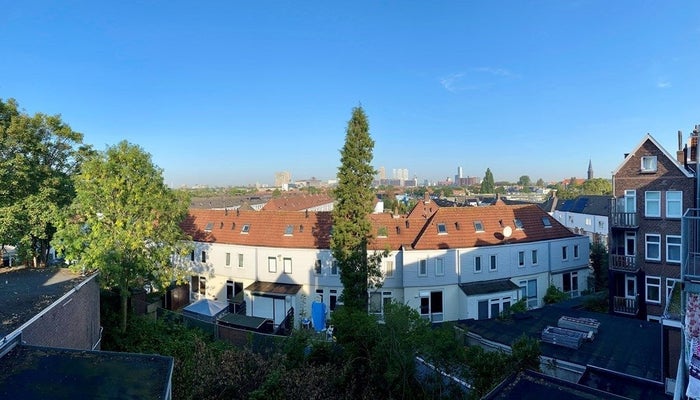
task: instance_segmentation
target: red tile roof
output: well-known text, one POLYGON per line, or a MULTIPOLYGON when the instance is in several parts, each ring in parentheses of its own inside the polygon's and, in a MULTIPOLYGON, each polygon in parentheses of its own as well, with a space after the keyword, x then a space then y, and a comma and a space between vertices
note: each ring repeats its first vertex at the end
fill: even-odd
POLYGON ((275 198, 269 200, 262 209, 264 211, 304 211, 304 210, 329 204, 334 202, 333 198, 327 194, 322 193, 320 194, 308 194, 292 195, 275 198))
MULTIPOLYGON (((495 245, 504 243, 503 230, 508 225, 513 231, 507 242, 518 243, 576 236, 536 205, 521 205, 509 206, 497 201, 496 205, 484 207, 453 207, 441 208, 436 206, 429 218, 417 217, 395 217, 387 213, 369 215, 372 224, 374 238, 370 244, 372 250, 398 250, 401 246, 423 249, 461 248, 495 245), (482 222, 484 232, 476 232, 474 221, 482 222), (514 222, 516 218, 522 222, 523 229, 517 229, 514 222), (438 224, 444 224, 445 233, 438 232, 438 224), (545 227, 542 221, 545 217, 552 227, 545 227)), ((188 216, 181 226, 195 241, 204 242, 270 247, 330 249, 331 212, 265 211, 237 211, 190 209, 188 216), (243 234, 243 227, 248 225, 248 232, 243 234)))

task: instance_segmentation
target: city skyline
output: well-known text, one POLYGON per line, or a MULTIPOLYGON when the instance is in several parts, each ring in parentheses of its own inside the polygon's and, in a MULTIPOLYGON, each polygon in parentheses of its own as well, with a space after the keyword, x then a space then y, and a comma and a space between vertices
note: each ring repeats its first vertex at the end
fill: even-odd
POLYGON ((368 116, 374 147, 373 167, 404 168, 422 180, 439 181, 455 176, 455 166, 462 166, 466 176, 482 177, 488 167, 499 181, 517 181, 522 174, 549 182, 584 176, 590 159, 597 177, 609 178, 631 144, 650 132, 668 151, 676 151, 677 131, 682 129, 684 141, 700 117, 700 106, 695 99, 700 80, 693 67, 700 63, 700 24, 696 20, 700 3, 610 2, 599 1, 526 3, 514 1, 389 4, 364 1, 349 4, 310 2, 300 4, 215 2, 195 6, 184 1, 99 4, 82 0, 62 4, 39 0, 7 4, 0 18, 0 34, 7 38, 0 67, 0 99, 15 98, 27 113, 60 114, 73 129, 85 134, 85 141, 100 151, 125 139, 144 148, 163 171, 166 184, 177 187, 184 185, 230 186, 273 183, 276 171, 290 171, 295 179, 335 179, 351 109, 360 104, 368 116))

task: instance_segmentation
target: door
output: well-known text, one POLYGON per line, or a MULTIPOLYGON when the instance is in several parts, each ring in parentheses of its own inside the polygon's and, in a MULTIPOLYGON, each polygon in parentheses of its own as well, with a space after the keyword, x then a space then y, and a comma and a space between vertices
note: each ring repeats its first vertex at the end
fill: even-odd
POLYGON ((633 276, 626 276, 625 279, 625 298, 634 299, 636 298, 637 291, 636 284, 636 278, 633 276))
POLYGON ((489 301, 487 300, 483 300, 478 302, 478 319, 480 320, 484 320, 489 318, 489 301))

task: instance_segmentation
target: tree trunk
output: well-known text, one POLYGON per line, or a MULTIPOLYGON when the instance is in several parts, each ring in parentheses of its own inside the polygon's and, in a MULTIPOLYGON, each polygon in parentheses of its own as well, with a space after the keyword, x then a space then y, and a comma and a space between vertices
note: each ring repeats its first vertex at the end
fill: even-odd
POLYGON ((128 289, 128 283, 127 279, 123 278, 120 287, 121 307, 121 324, 120 329, 121 333, 125 333, 127 324, 128 299, 129 294, 128 289))

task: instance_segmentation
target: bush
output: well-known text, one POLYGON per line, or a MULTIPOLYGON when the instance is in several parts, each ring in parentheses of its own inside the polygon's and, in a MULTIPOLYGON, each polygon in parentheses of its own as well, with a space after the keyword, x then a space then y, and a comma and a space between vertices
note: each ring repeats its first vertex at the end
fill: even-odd
POLYGON ((552 304, 560 302, 569 299, 569 294, 565 293, 553 285, 550 285, 547 290, 545 295, 543 298, 545 304, 552 304))

